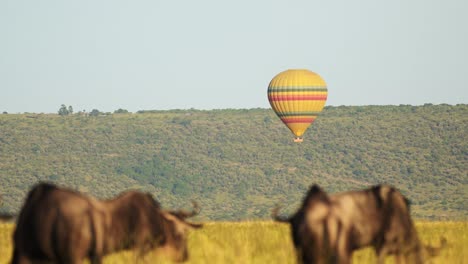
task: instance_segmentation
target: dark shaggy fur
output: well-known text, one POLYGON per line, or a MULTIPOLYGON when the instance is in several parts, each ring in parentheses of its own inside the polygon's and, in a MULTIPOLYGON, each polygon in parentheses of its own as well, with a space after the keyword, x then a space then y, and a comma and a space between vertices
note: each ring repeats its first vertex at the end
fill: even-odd
MULTIPOLYGON (((314 185, 309 190, 300 209, 292 216, 288 218, 282 218, 277 215, 278 207, 273 212, 273 217, 278 221, 290 223, 293 242, 296 248, 299 262, 304 263, 351 263, 353 251, 366 246, 373 246, 378 256, 378 263, 383 263, 386 256, 392 254, 396 255, 396 262, 403 260, 409 263, 423 263, 424 252, 427 247, 422 246, 410 216, 408 200, 398 191, 392 187, 383 185, 360 191, 346 192, 328 196, 319 186, 314 185)), ((438 249, 431 248, 434 252, 438 249)))
POLYGON ((154 200, 150 194, 133 191, 124 193, 114 199, 108 200, 99 200, 68 189, 60 188, 52 184, 42 183, 31 189, 20 213, 13 237, 14 241, 14 250, 12 263, 29 263, 41 261, 47 261, 57 263, 81 263, 85 258, 89 258, 92 263, 100 263, 103 256, 110 253, 126 249, 136 249, 140 256, 153 249, 162 250, 176 261, 182 261, 187 259, 186 233, 189 229, 201 226, 185 222, 184 218, 194 216, 197 212, 188 213, 183 211, 171 212, 162 210, 158 202, 154 200))

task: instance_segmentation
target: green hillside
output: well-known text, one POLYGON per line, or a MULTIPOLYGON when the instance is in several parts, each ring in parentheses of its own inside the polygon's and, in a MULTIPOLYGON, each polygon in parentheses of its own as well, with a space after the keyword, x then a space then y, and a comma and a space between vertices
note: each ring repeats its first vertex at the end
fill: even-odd
POLYGON ((236 110, 232 109, 203 111, 195 110, 148 111, 97 116, 41 114, 0 114, 0 194, 4 195, 0 211, 13 212, 18 210, 29 187, 39 181, 51 181, 102 197, 110 197, 124 190, 135 189, 151 192, 167 207, 190 207, 190 199, 198 200, 202 208, 200 219, 221 220, 268 219, 271 208, 278 203, 284 206, 284 212, 292 212, 298 205, 306 189, 313 183, 318 183, 330 192, 364 188, 372 184, 385 183, 394 185, 411 199, 413 216, 420 219, 468 219, 468 129, 468 105, 427 105, 421 106, 354 106, 326 107, 314 124, 306 133, 302 144, 292 143, 292 135, 270 109, 236 110))

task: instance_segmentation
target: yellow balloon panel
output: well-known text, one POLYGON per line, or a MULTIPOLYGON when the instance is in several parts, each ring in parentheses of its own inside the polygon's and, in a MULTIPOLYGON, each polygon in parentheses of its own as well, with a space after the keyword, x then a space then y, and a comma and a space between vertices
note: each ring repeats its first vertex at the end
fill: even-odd
POLYGON ((325 81, 317 74, 305 69, 296 69, 282 72, 275 76, 271 81, 268 88, 268 97, 270 104, 275 112, 296 137, 301 137, 323 108, 327 99, 328 93, 325 81))

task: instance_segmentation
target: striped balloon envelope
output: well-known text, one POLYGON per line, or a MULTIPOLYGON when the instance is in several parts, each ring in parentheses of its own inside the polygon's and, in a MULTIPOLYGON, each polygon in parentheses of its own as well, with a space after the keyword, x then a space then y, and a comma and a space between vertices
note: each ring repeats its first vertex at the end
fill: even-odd
POLYGON ((307 129, 314 121, 324 107, 327 98, 328 92, 325 81, 317 74, 305 69, 291 69, 280 73, 272 79, 268 87, 268 97, 271 107, 282 121, 291 131, 296 137, 294 142, 302 142, 302 136, 307 129))

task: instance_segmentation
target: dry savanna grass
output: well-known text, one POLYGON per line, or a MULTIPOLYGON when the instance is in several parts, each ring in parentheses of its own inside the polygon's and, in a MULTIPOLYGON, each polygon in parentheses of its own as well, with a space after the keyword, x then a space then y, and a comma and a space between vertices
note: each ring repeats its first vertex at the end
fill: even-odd
MULTIPOLYGON (((295 263, 295 258, 288 225, 266 221, 245 222, 218 222, 206 223, 203 229, 193 231, 189 236, 190 260, 186 263, 269 263, 295 263)), ((442 250, 440 256, 433 258, 430 263, 468 263, 468 222, 416 222, 417 227, 420 237, 424 244, 439 245, 441 235, 449 241, 447 247, 442 250)), ((170 263, 153 254, 149 254, 143 258, 138 259, 130 250, 110 255, 105 258, 104 263, 154 263, 156 259, 161 263, 170 263)), ((13 224, 0 224, 0 264, 8 263, 12 252, 11 236, 14 228, 13 224)), ((354 263, 376 263, 376 256, 369 247, 355 252, 353 256, 354 263)), ((393 263, 393 258, 389 257, 386 263, 393 263)))

